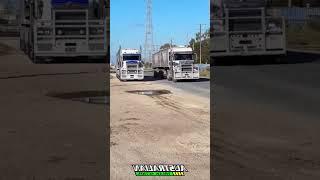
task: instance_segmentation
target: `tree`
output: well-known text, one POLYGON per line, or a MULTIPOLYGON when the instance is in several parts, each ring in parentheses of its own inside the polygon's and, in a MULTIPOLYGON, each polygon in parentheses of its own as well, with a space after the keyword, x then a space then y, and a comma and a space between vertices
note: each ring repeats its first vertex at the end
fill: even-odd
MULTIPOLYGON (((209 52, 210 44, 209 46, 210 39, 209 35, 210 31, 208 30, 206 30, 202 35, 201 51, 202 57, 202 61, 201 63, 209 63, 210 61, 210 50, 209 52)), ((189 42, 189 46, 193 48, 194 51, 197 55, 196 63, 200 63, 200 33, 199 31, 197 34, 196 32, 196 37, 191 39, 189 42)))
MULTIPOLYGON (((170 48, 171 44, 172 43, 166 43, 159 48, 162 49, 170 48)), ((177 46, 173 44, 172 46, 175 47, 177 46)))

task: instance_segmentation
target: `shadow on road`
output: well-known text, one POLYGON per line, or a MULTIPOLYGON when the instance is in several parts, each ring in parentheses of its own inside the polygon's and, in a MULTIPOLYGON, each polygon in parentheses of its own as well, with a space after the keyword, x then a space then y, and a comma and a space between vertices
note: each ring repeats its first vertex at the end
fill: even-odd
POLYGON ((154 81, 158 80, 156 79, 152 76, 145 76, 143 80, 133 80, 121 81, 124 82, 129 82, 127 83, 134 82, 145 82, 150 81, 154 81))
POLYGON ((320 54, 303 53, 297 52, 288 52, 287 56, 280 57, 272 56, 264 56, 244 57, 235 57, 216 59, 214 61, 210 66, 224 66, 243 65, 262 65, 283 64, 292 64, 305 63, 309 63, 317 61, 320 61, 320 54))
POLYGON ((177 82, 203 82, 210 81, 210 79, 208 78, 201 78, 197 80, 180 80, 177 82))

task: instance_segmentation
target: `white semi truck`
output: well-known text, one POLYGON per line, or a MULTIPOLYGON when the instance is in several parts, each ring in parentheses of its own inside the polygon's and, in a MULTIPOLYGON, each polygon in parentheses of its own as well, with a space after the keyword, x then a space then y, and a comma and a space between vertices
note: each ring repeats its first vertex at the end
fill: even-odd
POLYGON ((212 12, 211 19, 211 40, 210 45, 211 51, 211 57, 215 58, 219 58, 237 56, 272 55, 279 56, 286 54, 286 37, 285 22, 283 17, 272 17, 268 15, 267 0, 220 0, 220 3, 213 4, 220 8, 217 12, 212 12))
POLYGON ((95 1, 97 0, 20 0, 19 3, 20 34, 20 49, 24 51, 34 63, 42 62, 40 61, 47 58, 66 57, 83 57, 87 59, 97 59, 101 62, 105 63, 108 61, 109 47, 109 26, 108 3, 103 0, 95 1))
POLYGON ((117 54, 116 73, 117 78, 122 81, 133 80, 143 80, 144 78, 144 64, 142 60, 141 59, 141 50, 135 49, 121 49, 121 46, 117 54))
POLYGON ((199 79, 199 68, 195 64, 196 55, 190 47, 179 46, 177 47, 172 47, 164 49, 160 49, 157 53, 153 54, 152 63, 152 67, 154 71, 154 77, 157 78, 163 78, 165 77, 165 75, 168 80, 172 80, 175 82, 179 80, 186 80, 188 79, 195 80, 199 79))

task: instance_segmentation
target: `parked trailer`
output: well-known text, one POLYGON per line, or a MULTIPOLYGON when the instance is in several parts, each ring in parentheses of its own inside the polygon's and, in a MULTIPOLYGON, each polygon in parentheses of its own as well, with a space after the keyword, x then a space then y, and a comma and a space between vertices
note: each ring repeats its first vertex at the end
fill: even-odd
POLYGON ((199 69, 195 64, 196 55, 190 47, 185 47, 179 46, 181 47, 173 47, 165 49, 160 49, 157 53, 153 54, 152 63, 152 67, 154 71, 154 77, 157 78, 163 78, 166 76, 168 80, 173 80, 173 81, 189 79, 199 79, 199 69))
POLYGON ((107 32, 109 28, 106 15, 106 2, 100 0, 99 3, 95 1, 89 3, 89 0, 53 0, 49 1, 37 0, 23 0, 19 6, 19 14, 21 23, 20 32, 20 47, 30 58, 33 62, 37 63, 46 58, 67 57, 84 57, 90 59, 97 59, 102 62, 107 62, 107 56, 109 48, 107 32))
POLYGON ((121 49, 121 46, 117 54, 116 74, 117 78, 122 81, 131 80, 143 80, 144 78, 144 64, 142 60, 141 59, 141 50, 133 49, 121 49))
POLYGON ((237 0, 225 0, 219 12, 212 16, 211 25, 211 57, 216 58, 232 56, 242 56, 265 55, 286 55, 286 35, 285 22, 283 17, 272 17, 267 15, 266 7, 266 2, 263 0, 249 0, 245 1, 237 0))

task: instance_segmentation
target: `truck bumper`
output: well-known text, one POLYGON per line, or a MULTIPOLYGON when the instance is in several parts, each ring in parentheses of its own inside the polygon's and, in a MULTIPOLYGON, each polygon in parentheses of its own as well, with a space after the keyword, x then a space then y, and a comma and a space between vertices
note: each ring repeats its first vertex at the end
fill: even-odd
POLYGON ((286 54, 286 50, 284 50, 280 49, 282 50, 278 50, 260 51, 251 51, 245 52, 241 51, 237 52, 222 52, 212 51, 210 52, 212 57, 223 57, 240 56, 256 56, 275 55, 284 55, 286 54))
POLYGON ((120 78, 122 80, 143 80, 144 78, 144 74, 122 74, 120 78))
POLYGON ((108 55, 106 51, 92 52, 76 52, 70 53, 62 52, 46 51, 37 51, 39 52, 35 52, 35 56, 40 57, 71 57, 88 56, 98 56, 100 57, 108 55))
POLYGON ((174 77, 174 79, 181 80, 185 79, 186 80, 199 79, 199 73, 191 72, 175 72, 174 77))

